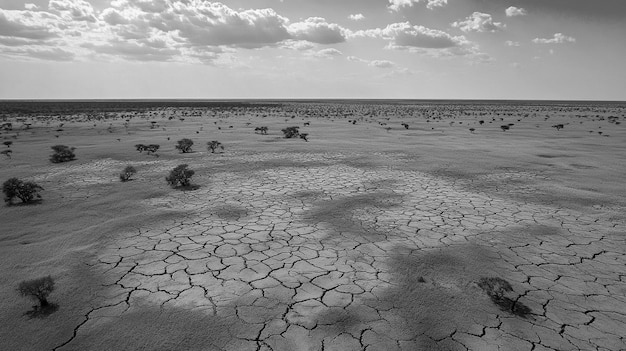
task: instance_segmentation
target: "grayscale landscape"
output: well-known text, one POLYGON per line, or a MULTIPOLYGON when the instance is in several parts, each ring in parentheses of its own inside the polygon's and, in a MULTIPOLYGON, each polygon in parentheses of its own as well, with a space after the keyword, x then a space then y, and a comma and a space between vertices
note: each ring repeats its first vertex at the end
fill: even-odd
POLYGON ((625 194, 623 176, 626 172, 626 104, 613 103, 413 101, 350 101, 272 101, 4 102, 5 119, 13 128, 2 132, 14 153, 2 159, 1 179, 13 177, 33 181, 42 187, 39 203, 1 207, 2 242, 2 342, 7 349, 42 350, 362 350, 487 350, 492 349, 547 350, 618 350, 626 347, 623 331, 626 326, 625 194), (59 307, 50 313, 34 308, 14 290, 18 281, 51 274, 57 286, 48 298, 59 307), (172 168, 185 163, 195 172, 188 187, 171 188, 165 180, 172 168), (76 160, 54 164, 48 159, 55 143, 75 147, 76 160), (308 138, 285 138, 282 129, 294 126, 308 138), (121 182, 118 174, 129 164, 137 170, 129 181, 121 182), (194 141, 190 152, 183 153, 174 146, 185 137, 194 141), (137 151, 137 144, 160 144, 157 152, 137 151), (223 145, 212 153, 205 144, 215 140, 223 145))
POLYGON ((0 0, 0 308, 0 351, 626 351, 626 0, 0 0))

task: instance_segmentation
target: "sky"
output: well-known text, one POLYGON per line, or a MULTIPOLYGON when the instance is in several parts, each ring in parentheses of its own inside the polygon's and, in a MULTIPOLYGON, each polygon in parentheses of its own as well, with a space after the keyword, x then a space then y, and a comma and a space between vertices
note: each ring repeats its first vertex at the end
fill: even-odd
POLYGON ((626 0, 224 0, 220 2, 195 0, 0 0, 0 99, 105 99, 178 98, 218 99, 259 98, 495 99, 546 100, 607 100, 626 101, 626 0))

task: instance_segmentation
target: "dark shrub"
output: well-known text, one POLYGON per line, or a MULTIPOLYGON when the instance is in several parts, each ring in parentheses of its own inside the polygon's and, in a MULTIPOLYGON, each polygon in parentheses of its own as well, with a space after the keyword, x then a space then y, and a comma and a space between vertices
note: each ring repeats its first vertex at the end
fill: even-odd
POLYGON ((145 150, 147 150, 148 154, 154 154, 159 150, 160 146, 161 145, 155 144, 152 144, 145 146, 145 150))
POLYGON ((190 139, 185 138, 178 141, 177 142, 176 149, 178 149, 183 153, 188 153, 192 151, 191 146, 192 148, 193 143, 194 142, 190 139))
POLYGON ((44 189, 42 187, 33 182, 25 182, 17 178, 11 178, 3 183, 3 191, 5 195, 5 202, 10 205, 15 197, 19 198, 23 203, 27 203, 32 202, 35 198, 40 199, 41 197, 37 192, 44 189))
POLYGON ((51 276, 49 276, 40 278, 21 282, 18 287, 18 291, 21 295, 25 297, 29 297, 38 301, 41 308, 46 308, 49 304, 47 298, 50 293, 54 290, 54 281, 51 276))
POLYGON ((182 187, 186 187, 190 185, 191 179, 195 172, 189 169, 187 164, 181 164, 170 171, 170 175, 166 179, 166 180, 170 186, 175 187, 181 186, 182 187))
POLYGON ((208 150, 210 150, 213 154, 217 148, 221 148, 221 150, 224 150, 224 146, 218 141, 209 141, 211 142, 207 142, 207 144, 208 150))
POLYGON ((121 172, 119 176, 121 181, 124 182, 129 181, 132 176, 133 175, 137 172, 135 168, 134 167, 129 165, 130 166, 125 167, 125 169, 121 172))
POLYGON ((75 159, 75 155, 74 153, 75 147, 70 147, 63 145, 56 145, 51 147, 55 153, 50 157, 50 161, 54 163, 58 163, 67 162, 75 159))
POLYGON ((299 127, 295 126, 293 127, 288 127, 281 130, 284 134, 285 138, 295 138, 299 136, 299 127))

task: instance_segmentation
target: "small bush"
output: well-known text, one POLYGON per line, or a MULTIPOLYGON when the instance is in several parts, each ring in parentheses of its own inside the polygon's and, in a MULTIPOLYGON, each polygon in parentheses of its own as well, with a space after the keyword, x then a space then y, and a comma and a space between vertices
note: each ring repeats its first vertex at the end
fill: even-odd
POLYGON ((35 198, 40 199, 41 197, 37 192, 44 189, 42 187, 33 182, 25 182, 17 178, 11 178, 3 183, 3 191, 5 195, 5 201, 8 205, 12 204, 15 197, 19 198, 23 203, 28 203, 32 202, 35 198))
POLYGON ((146 150, 147 146, 143 144, 136 144, 135 146, 138 152, 139 151, 141 153, 146 150))
POLYGON ((209 141, 211 142, 207 142, 207 144, 208 150, 210 150, 213 154, 217 148, 221 148, 221 150, 224 150, 224 146, 218 141, 209 141))
POLYGON ((75 147, 70 147, 63 145, 56 145, 51 147, 55 153, 50 157, 50 161, 54 163, 58 163, 67 162, 75 159, 75 155, 74 153, 75 147))
POLYGON ((262 127, 256 127, 255 129, 255 133, 258 132, 260 132, 262 134, 267 134, 268 128, 269 127, 264 126, 262 127))
POLYGON ((130 166, 125 167, 123 171, 121 172, 119 176, 121 181, 124 182, 129 181, 132 176, 133 175, 137 172, 135 168, 134 167, 129 165, 130 166))
POLYGON ((21 282, 18 287, 18 291, 21 296, 28 297, 34 299, 38 301, 41 308, 46 308, 49 304, 47 299, 49 295, 54 289, 54 281, 51 276, 48 276, 40 278, 21 282))
POLYGON ((183 153, 188 153, 192 151, 191 147, 195 143, 190 139, 185 138, 177 141, 176 149, 178 149, 183 153))
POLYGON ((154 154, 159 150, 160 146, 161 145, 155 144, 150 144, 146 146, 145 145, 145 150, 147 150, 147 153, 150 154, 154 154))
POLYGON ((195 171, 188 169, 188 164, 181 164, 170 171, 170 175, 166 179, 169 185, 173 187, 185 187, 189 186, 191 181, 191 177, 195 174, 195 171))
POLYGON ((481 278, 477 285, 480 287, 491 297, 499 300, 503 298, 506 292, 510 292, 513 291, 511 284, 507 281, 501 278, 495 277, 488 278, 481 278))
POLYGON ((293 127, 291 127, 285 128, 281 130, 284 134, 285 138, 295 138, 299 137, 299 127, 295 126, 293 127))
POLYGON ((10 148, 10 146, 14 143, 11 141, 4 141, 3 144, 9 148, 10 148))

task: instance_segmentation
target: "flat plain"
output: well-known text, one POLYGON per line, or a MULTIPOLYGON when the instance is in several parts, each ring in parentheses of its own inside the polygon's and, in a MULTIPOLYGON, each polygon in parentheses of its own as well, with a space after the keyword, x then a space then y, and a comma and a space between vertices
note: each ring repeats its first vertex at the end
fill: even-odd
POLYGON ((0 102, 2 123, 12 123, 0 136, 10 142, 11 156, 1 155, 0 181, 15 177, 36 182, 44 188, 40 204, 0 206, 0 350, 615 350, 626 349, 626 127, 626 104, 573 102, 349 101, 244 101, 0 102), (19 281, 48 275, 55 279, 56 289, 49 297, 59 308, 49 315, 32 316, 32 302, 16 294, 19 281), (181 163, 194 170, 193 189, 172 189, 164 181, 170 170, 181 163), (51 145, 75 146, 76 161, 50 163, 51 145), (512 287, 502 296, 494 296, 484 285, 485 278, 500 278, 512 287), (284 138, 281 129, 295 125, 309 140, 284 138), (180 153, 174 146, 182 137, 194 140, 193 153, 180 153), (118 175, 127 164, 138 169, 130 182, 120 182, 118 175), (157 154, 136 151, 135 144, 160 144, 157 154), (212 154, 205 145, 215 139, 225 147, 212 154), (254 131, 268 126, 267 135, 254 131))

